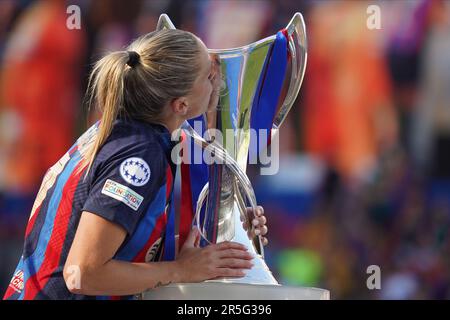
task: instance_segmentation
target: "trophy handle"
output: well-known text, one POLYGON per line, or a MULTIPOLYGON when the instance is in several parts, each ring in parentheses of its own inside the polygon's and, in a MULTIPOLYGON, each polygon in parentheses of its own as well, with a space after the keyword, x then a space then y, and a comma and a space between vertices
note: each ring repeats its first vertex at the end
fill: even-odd
MULTIPOLYGON (((212 153, 233 173, 237 180, 236 181, 243 191, 250 204, 256 218, 256 213, 257 203, 255 193, 251 183, 247 176, 240 167, 238 163, 233 159, 223 147, 215 142, 209 142, 204 139, 193 129, 187 121, 185 121, 182 128, 194 141, 204 149, 212 153)), ((203 188, 198 198, 197 202, 196 211, 194 219, 197 223, 197 227, 199 230, 202 237, 209 243, 210 243, 204 233, 200 225, 200 213, 209 191, 209 184, 207 183, 203 188)), ((262 244, 261 235, 258 235, 256 245, 260 255, 264 258, 264 249, 262 244)), ((238 197, 237 201, 241 203, 244 201, 238 197)), ((254 228, 250 221, 249 226, 250 228, 254 228)))
POLYGON ((161 14, 158 20, 156 31, 158 31, 164 29, 176 29, 176 28, 170 19, 167 14, 161 14))
MULTIPOLYGON (((208 244, 213 244, 209 241, 203 226, 202 228, 200 219, 201 211, 207 198, 209 191, 209 183, 206 183, 199 195, 197 203, 196 208, 195 216, 193 221, 197 223, 195 226, 198 230, 201 236, 208 244)), ((257 250, 258 254, 260 254, 263 259, 264 257, 264 248, 262 242, 261 235, 256 236, 257 241, 255 249, 257 250)), ((236 195, 238 202, 242 208, 243 199, 236 195)), ((250 221, 249 226, 254 229, 255 228, 250 221)), ((246 194, 247 198, 251 196, 250 194, 246 194)), ((245 205, 244 208, 245 211, 245 205)))
POLYGON ((196 226, 202 238, 210 244, 212 243, 208 240, 208 239, 204 231, 204 228, 201 227, 200 215, 202 206, 206 200, 208 194, 209 188, 209 183, 206 183, 204 187, 202 189, 200 193, 197 201, 196 210, 195 216, 193 221, 196 222, 196 226))
POLYGON ((300 12, 296 12, 286 28, 288 40, 288 51, 290 54, 292 63, 290 83, 285 99, 279 110, 275 115, 272 128, 274 129, 278 129, 284 121, 295 100, 297 97, 302 84, 306 68, 307 60, 307 43, 305 22, 300 12))

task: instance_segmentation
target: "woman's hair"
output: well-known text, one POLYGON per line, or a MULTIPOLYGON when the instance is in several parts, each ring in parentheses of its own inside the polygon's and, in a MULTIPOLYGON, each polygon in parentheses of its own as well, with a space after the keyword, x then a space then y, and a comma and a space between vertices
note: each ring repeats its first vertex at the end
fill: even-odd
POLYGON ((152 32, 137 39, 127 47, 125 51, 118 51, 110 53, 96 63, 90 76, 87 95, 89 107, 96 106, 102 113, 97 135, 95 140, 84 156, 84 160, 88 166, 88 172, 100 148, 106 141, 112 130, 114 122, 119 116, 152 123, 159 122, 164 106, 173 99, 188 94, 191 89, 198 74, 200 46, 196 37, 191 32, 173 29, 164 29, 164 30, 152 32))

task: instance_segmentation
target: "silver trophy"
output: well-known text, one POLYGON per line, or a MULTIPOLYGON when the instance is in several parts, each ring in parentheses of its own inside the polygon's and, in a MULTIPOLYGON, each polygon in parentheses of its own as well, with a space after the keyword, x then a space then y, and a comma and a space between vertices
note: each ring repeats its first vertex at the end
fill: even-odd
MULTIPOLYGON (((276 34, 243 47, 217 50, 209 49, 210 54, 220 66, 221 74, 224 84, 221 92, 219 104, 216 110, 207 112, 204 116, 204 122, 208 129, 216 129, 225 135, 221 139, 211 136, 204 137, 187 122, 181 127, 202 149, 211 153, 218 161, 208 165, 209 178, 197 200, 194 224, 199 228, 204 245, 226 241, 234 241, 244 244, 255 257, 253 261, 254 265, 243 278, 225 278, 195 283, 172 284, 142 293, 142 299, 322 299, 329 299, 329 291, 321 289, 281 286, 274 277, 264 261, 264 252, 260 237, 249 238, 249 230, 244 229, 243 221, 247 221, 246 226, 253 227, 246 212, 247 206, 256 209, 257 203, 254 190, 246 174, 251 138, 252 114, 257 97, 262 74, 267 71, 267 61, 276 40, 276 34), (232 131, 230 135, 224 133, 232 131)), ((271 134, 275 134, 285 119, 299 92, 305 72, 307 57, 305 24, 301 14, 296 12, 284 31, 289 59, 288 72, 283 73, 283 78, 279 80, 285 91, 284 100, 276 104, 270 122, 271 134)), ((175 29, 168 16, 163 13, 158 20, 157 31, 164 28, 175 29)))

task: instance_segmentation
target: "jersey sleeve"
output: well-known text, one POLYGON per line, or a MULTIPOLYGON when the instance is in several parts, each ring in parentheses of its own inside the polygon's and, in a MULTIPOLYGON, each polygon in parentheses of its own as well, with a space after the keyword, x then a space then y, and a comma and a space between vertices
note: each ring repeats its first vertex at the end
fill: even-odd
POLYGON ((129 235, 133 233, 139 221, 164 184, 166 163, 160 147, 155 143, 134 143, 123 146, 118 151, 112 145, 107 145, 99 151, 90 173, 90 188, 88 197, 83 207, 83 211, 91 212, 123 227, 129 235))

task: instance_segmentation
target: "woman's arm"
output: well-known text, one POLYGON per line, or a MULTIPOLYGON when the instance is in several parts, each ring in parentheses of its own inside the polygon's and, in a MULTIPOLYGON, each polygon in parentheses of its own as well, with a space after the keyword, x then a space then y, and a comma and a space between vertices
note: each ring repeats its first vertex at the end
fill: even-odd
POLYGON ((196 282, 223 276, 244 276, 244 269, 252 268, 251 255, 243 245, 231 242, 226 242, 201 248, 197 247, 198 235, 196 231, 191 232, 176 261, 167 262, 134 263, 116 260, 112 259, 126 236, 126 231, 121 227, 97 215, 85 211, 82 214, 78 228, 64 268, 64 278, 68 288, 72 293, 87 295, 130 295, 173 282, 196 282), (79 272, 79 276, 73 273, 79 272))

